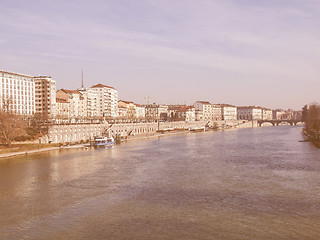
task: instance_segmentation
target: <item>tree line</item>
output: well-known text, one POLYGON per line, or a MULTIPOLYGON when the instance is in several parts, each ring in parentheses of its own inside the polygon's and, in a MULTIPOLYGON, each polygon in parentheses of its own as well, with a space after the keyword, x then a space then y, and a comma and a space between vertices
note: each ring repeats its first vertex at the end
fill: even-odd
POLYGON ((2 104, 0 107, 0 144, 6 145, 10 148, 13 141, 18 141, 35 140, 42 136, 42 135, 47 133, 49 126, 47 122, 47 117, 41 114, 35 114, 30 117, 28 117, 15 113, 11 108, 12 103, 10 99, 3 99, 2 104))
POLYGON ((306 129, 307 131, 316 132, 320 132, 320 105, 317 103, 311 103, 313 104, 305 105, 302 109, 302 118, 303 122, 305 122, 306 129))

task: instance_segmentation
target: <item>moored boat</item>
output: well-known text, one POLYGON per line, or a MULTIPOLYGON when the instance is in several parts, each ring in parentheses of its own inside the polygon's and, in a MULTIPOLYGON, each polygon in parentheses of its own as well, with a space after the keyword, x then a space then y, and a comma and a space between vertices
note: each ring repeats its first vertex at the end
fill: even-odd
POLYGON ((111 146, 115 144, 115 139, 114 141, 113 137, 106 137, 100 136, 96 136, 94 139, 94 146, 97 147, 111 146))

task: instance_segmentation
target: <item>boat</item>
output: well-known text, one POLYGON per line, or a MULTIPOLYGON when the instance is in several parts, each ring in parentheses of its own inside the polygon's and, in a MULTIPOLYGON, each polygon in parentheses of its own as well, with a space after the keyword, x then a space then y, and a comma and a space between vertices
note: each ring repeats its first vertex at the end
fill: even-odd
POLYGON ((95 137, 94 138, 94 146, 97 147, 111 146, 115 144, 115 139, 114 141, 113 137, 105 137, 101 136, 97 136, 95 137))

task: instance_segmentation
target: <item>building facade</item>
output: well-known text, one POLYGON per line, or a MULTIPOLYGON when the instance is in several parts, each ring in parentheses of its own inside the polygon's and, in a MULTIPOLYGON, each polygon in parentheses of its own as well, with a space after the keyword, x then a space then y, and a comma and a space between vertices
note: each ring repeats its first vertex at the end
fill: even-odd
POLYGON ((217 104, 216 106, 222 107, 221 108, 222 120, 237 120, 237 107, 229 104, 217 104))
POLYGON ((194 104, 195 109, 198 111, 202 111, 202 120, 209 121, 213 119, 213 108, 211 103, 207 101, 196 101, 194 104))
POLYGON ((56 117, 59 119, 69 119, 70 115, 69 117, 70 109, 70 105, 68 101, 64 99, 60 98, 56 98, 56 117))
POLYGON ((43 115, 46 118, 54 118, 56 115, 56 82, 51 77, 45 76, 40 76, 38 77, 34 77, 35 89, 35 113, 43 115))
POLYGON ((262 119, 265 120, 272 120, 273 118, 273 114, 271 109, 263 108, 262 111, 262 119))
POLYGON ((168 106, 166 105, 158 105, 154 103, 154 104, 145 105, 145 116, 147 120, 166 120, 168 117, 168 106))
POLYGON ((242 107, 238 107, 237 110, 238 119, 241 120, 250 120, 248 121, 255 120, 259 120, 263 119, 263 110, 261 107, 253 106, 240 106, 242 107))
MULTIPOLYGON (((62 99, 63 99, 68 102, 69 106, 69 118, 73 119, 80 118, 85 118, 86 114, 86 105, 85 100, 81 92, 80 92, 76 90, 71 90, 61 89, 57 91, 56 96, 57 98, 62 99)), ((60 108, 58 111, 61 112, 60 108)))
POLYGON ((110 118, 116 118, 118 115, 118 92, 115 88, 101 84, 98 84, 91 87, 92 91, 93 91, 97 98, 97 109, 98 115, 99 117, 110 118))
POLYGON ((29 116, 33 115, 35 112, 35 88, 34 77, 26 75, 9 72, 4 71, 0 71, 0 108, 6 110, 11 111, 17 114, 29 116))

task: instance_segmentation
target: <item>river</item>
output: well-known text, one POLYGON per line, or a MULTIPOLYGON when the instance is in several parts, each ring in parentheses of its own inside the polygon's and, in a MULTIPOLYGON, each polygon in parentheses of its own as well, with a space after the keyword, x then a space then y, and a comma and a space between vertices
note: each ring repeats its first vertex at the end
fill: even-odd
POLYGON ((206 239, 229 240, 250 239, 254 240, 273 239, 320 239, 320 150, 307 142, 298 142, 303 139, 301 126, 278 126, 180 135, 132 141, 109 148, 99 149, 55 151, 28 156, 12 158, 0 161, 0 239, 163 239, 206 239))

